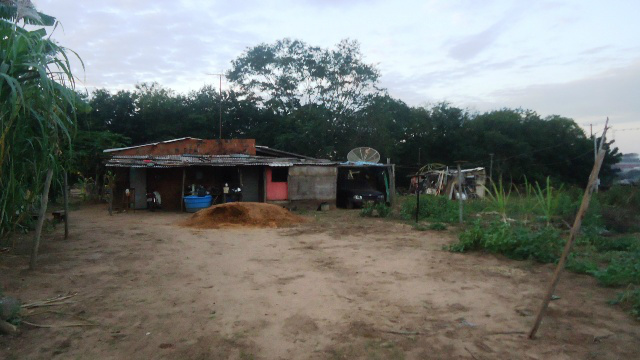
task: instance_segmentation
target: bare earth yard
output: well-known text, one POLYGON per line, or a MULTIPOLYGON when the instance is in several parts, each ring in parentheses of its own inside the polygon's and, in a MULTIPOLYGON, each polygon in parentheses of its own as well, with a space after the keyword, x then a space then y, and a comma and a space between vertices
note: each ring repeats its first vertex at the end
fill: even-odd
POLYGON ((79 317, 95 321, 98 326, 39 328, 23 325, 20 337, 0 337, 0 359, 402 359, 640 359, 640 324, 616 307, 605 304, 615 292, 597 286, 591 277, 565 273, 558 287, 559 300, 553 301, 535 341, 528 340, 524 333, 528 331, 553 268, 527 262, 517 262, 482 254, 461 255, 443 251, 441 246, 456 240, 450 232, 419 232, 406 225, 383 220, 359 218, 357 211, 333 211, 309 215, 310 222, 288 229, 230 229, 198 230, 177 226, 188 214, 136 212, 109 216, 102 206, 87 206, 71 213, 71 239, 63 241, 60 227, 44 241, 38 272, 26 272, 27 257, 0 254, 0 284, 7 293, 28 302, 76 291, 73 302, 27 319, 36 324, 69 324, 79 317))

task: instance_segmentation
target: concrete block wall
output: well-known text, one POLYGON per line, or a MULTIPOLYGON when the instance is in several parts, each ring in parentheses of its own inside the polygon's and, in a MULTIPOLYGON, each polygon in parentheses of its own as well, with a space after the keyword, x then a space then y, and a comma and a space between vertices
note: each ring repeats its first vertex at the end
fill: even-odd
POLYGON ((335 203, 337 188, 337 167, 333 166, 306 166, 294 166, 289 169, 289 200, 293 201, 304 200, 309 200, 325 202, 331 202, 335 203))

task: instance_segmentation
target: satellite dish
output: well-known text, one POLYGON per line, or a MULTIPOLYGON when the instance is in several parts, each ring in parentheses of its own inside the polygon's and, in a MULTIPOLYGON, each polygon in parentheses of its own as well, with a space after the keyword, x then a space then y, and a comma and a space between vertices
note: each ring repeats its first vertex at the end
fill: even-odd
POLYGON ((368 147, 360 147, 353 149, 349 152, 347 156, 347 160, 351 162, 361 162, 378 163, 380 160, 380 154, 375 149, 368 147))

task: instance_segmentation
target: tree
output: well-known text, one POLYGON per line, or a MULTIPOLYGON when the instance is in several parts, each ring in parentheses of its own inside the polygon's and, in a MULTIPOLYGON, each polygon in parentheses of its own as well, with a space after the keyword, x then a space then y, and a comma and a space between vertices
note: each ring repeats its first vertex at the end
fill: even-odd
POLYGON ((357 41, 343 40, 332 50, 311 46, 299 40, 283 39, 271 44, 260 44, 247 50, 239 57, 232 62, 232 68, 227 74, 227 78, 244 92, 254 94, 262 105, 280 114, 286 115, 305 105, 318 105, 332 112, 337 116, 349 116, 366 107, 376 95, 382 91, 378 88, 379 71, 372 65, 364 63, 357 41))
POLYGON ((45 28, 30 31, 18 26, 19 22, 44 26, 55 25, 55 18, 36 11, 29 1, 19 1, 1 0, 0 5, 0 189, 0 236, 5 235, 25 218, 37 204, 38 195, 49 189, 44 177, 53 169, 59 172, 64 166, 75 125, 76 106, 81 101, 73 89, 75 83, 69 64, 67 50, 49 39, 45 28))

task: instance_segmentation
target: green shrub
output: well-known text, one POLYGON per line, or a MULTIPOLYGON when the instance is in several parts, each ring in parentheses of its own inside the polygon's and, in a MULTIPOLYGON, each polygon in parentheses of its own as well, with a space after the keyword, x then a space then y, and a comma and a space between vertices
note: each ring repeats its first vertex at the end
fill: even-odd
POLYGON ((360 212, 360 216, 367 217, 372 217, 374 209, 373 204, 369 203, 365 203, 367 204, 364 204, 360 212))
POLYGON ((613 186, 606 191, 598 192, 598 197, 604 205, 617 207, 631 210, 635 210, 636 214, 640 209, 640 189, 636 187, 625 186, 621 186, 613 186))
POLYGON ((443 231, 447 229, 446 225, 442 223, 431 223, 428 228, 431 230, 439 231, 443 231))
POLYGON ((449 245, 447 249, 453 252, 465 252, 473 250, 478 250, 482 248, 484 244, 485 231, 483 227, 482 228, 482 223, 478 220, 473 223, 471 227, 466 230, 459 235, 459 242, 449 245))
POLYGON ((549 263, 557 261, 561 253, 565 242, 562 238, 560 232, 556 228, 548 227, 538 230, 534 230, 524 227, 517 227, 514 232, 514 235, 517 239, 517 246, 511 254, 505 254, 508 256, 517 259, 532 259, 544 263, 549 263))
POLYGON ((593 274, 600 283, 605 286, 622 286, 630 284, 640 284, 640 251, 636 251, 632 252, 626 252, 621 256, 612 258, 610 263, 606 268, 594 272, 593 274))
POLYGON ((593 244, 599 252, 616 251, 630 251, 634 250, 640 246, 640 239, 633 236, 611 237, 606 237, 598 236, 593 239, 593 244))
MULTIPOLYGON (((424 195, 420 195, 420 203, 419 220, 428 220, 438 222, 452 223, 458 221, 458 204, 444 196, 424 195)), ((415 219, 417 201, 415 196, 411 196, 403 202, 401 209, 401 216, 408 220, 415 219)))
POLYGON ((558 230, 548 227, 538 230, 534 230, 521 226, 512 226, 508 223, 496 222, 485 227, 477 220, 470 228, 460 234, 458 242, 449 246, 448 250, 456 252, 463 252, 482 249, 495 253, 499 253, 511 258, 519 260, 530 259, 545 263, 556 261, 562 251, 563 241, 558 230))
POLYGON ((425 226, 424 224, 417 223, 413 225, 413 228, 418 231, 425 231, 430 230, 429 226, 425 226))
POLYGON ((366 203, 361 210, 360 215, 364 217, 371 217, 375 216, 385 218, 391 213, 391 208, 386 205, 387 204, 381 203, 366 203))
POLYGON ((617 298, 611 301, 610 300, 610 304, 617 304, 630 307, 630 313, 638 320, 640 320, 640 289, 630 289, 618 294, 617 298))
POLYGON ((579 253, 573 253, 569 255, 566 264, 566 269, 573 272, 583 274, 592 274, 598 270, 598 267, 596 263, 592 258, 591 254, 579 253))
POLYGON ((491 201, 495 211, 497 211, 506 222, 507 216, 507 209, 509 205, 509 199, 511 195, 511 185, 507 188, 503 186, 502 179, 500 179, 498 185, 492 183, 493 192, 488 190, 486 192, 487 196, 491 201))
MULTIPOLYGON (((558 206, 558 197, 557 193, 554 193, 551 183, 550 177, 546 177, 546 186, 543 190, 537 182, 533 188, 533 192, 537 201, 538 208, 542 213, 547 225, 549 225, 553 217, 557 214, 558 206)), ((561 188, 557 190, 561 192, 561 188)))

